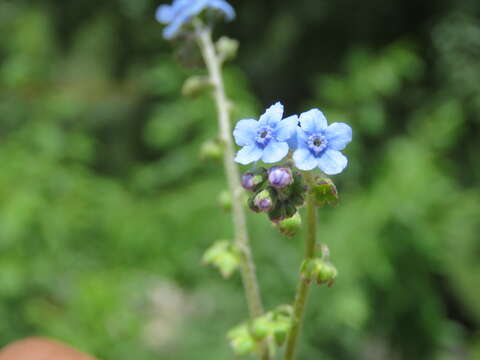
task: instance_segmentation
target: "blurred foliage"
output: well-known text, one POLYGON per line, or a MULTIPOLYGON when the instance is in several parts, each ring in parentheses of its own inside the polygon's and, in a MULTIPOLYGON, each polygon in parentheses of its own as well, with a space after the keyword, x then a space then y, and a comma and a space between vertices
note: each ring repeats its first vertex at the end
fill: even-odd
MULTIPOLYGON (((199 162, 200 145, 216 135, 215 109, 208 96, 187 99, 179 96, 185 79, 192 74, 203 75, 203 70, 182 67, 176 60, 171 47, 161 39, 161 28, 151 17, 156 4, 151 0, 94 2, 5 0, 0 3, 0 257, 0 346, 20 337, 36 334, 58 338, 104 359, 155 359, 231 359, 225 332, 245 320, 246 311, 238 275, 226 282, 213 270, 201 266, 201 254, 217 239, 231 237, 230 216, 217 205, 218 194, 226 187, 219 164, 199 162)), ((347 121, 354 128, 354 141, 348 149, 349 169, 335 179, 340 195, 340 206, 320 209, 320 239, 328 244, 339 276, 333 289, 317 288, 312 292, 300 359, 480 359, 480 189, 479 145, 480 75, 480 5, 474 1, 366 1, 360 6, 350 0, 335 2, 308 0, 296 3, 246 0, 234 2, 239 19, 225 30, 240 41, 240 61, 226 68, 227 92, 235 100, 234 119, 257 116, 263 107, 279 99, 286 103, 288 114, 320 106, 331 121, 347 121)), ((301 235, 291 239, 280 236, 262 215, 249 216, 258 271, 268 310, 292 300, 302 253, 301 235)))

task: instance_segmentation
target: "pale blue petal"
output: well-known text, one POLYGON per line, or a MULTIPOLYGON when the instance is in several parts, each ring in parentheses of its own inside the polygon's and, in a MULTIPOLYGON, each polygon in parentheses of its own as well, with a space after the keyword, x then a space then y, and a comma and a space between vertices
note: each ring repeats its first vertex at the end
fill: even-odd
POLYGON ((166 40, 170 40, 177 36, 181 28, 189 19, 189 15, 182 14, 177 17, 176 17, 172 23, 165 28, 163 32, 163 36, 166 40))
POLYGON ((155 17, 159 22, 166 24, 170 23, 173 20, 174 12, 171 6, 167 5, 162 5, 158 7, 156 12, 155 17))
POLYGON ((298 145, 297 136, 295 131, 295 135, 288 139, 287 141, 289 148, 289 149, 293 151, 293 150, 297 149, 298 145))
POLYGON ((297 141, 296 141, 298 149, 299 148, 308 148, 307 141, 307 136, 303 129, 299 127, 298 126, 296 131, 297 137, 296 135, 297 141))
POLYGON ((331 149, 326 150, 318 160, 318 166, 325 174, 330 175, 335 175, 340 173, 344 170, 348 163, 348 159, 339 151, 331 149))
POLYGON ((237 122, 233 134, 236 143, 240 146, 245 146, 250 145, 255 143, 255 138, 257 134, 258 126, 258 121, 251 119, 245 119, 237 122))
POLYGON ((226 19, 226 20, 230 21, 234 19, 235 17, 235 12, 232 6, 225 1, 223 0, 210 0, 209 4, 209 8, 210 7, 219 11, 223 13, 226 19))
POLYGON ((260 117, 259 121, 261 125, 275 125, 282 120, 284 108, 282 104, 278 101, 277 103, 269 107, 264 114, 260 117))
POLYGON ((328 126, 325 132, 325 136, 327 137, 328 143, 328 147, 337 150, 343 150, 346 146, 352 139, 352 130, 350 126, 344 123, 333 123, 328 126))
POLYGON ((262 160, 266 163, 272 163, 277 162, 283 159, 288 153, 289 148, 287 143, 285 142, 278 142, 273 140, 269 142, 269 143, 263 150, 262 160))
POLYGON ((318 133, 326 129, 328 125, 327 120, 323 113, 318 109, 312 109, 308 111, 301 114, 299 119, 300 125, 305 132, 310 133, 318 133))
POLYGON ((241 164, 245 165, 254 162, 258 161, 262 156, 263 150, 259 147, 255 145, 250 145, 244 147, 237 152, 235 159, 235 161, 241 164))
POLYGON ((314 169, 318 164, 318 159, 306 148, 298 148, 293 154, 293 159, 295 164, 297 168, 301 170, 308 171, 314 169))
POLYGON ((293 137, 296 137, 296 130, 298 127, 298 116, 294 115, 280 121, 276 126, 274 135, 278 141, 287 141, 293 137))

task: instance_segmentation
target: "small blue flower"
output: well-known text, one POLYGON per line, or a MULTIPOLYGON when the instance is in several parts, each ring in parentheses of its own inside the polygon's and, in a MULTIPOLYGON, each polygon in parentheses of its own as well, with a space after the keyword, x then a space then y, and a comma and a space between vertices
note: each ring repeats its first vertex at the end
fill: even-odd
POLYGON ((203 11, 208 9, 219 12, 224 16, 226 20, 230 21, 235 18, 235 10, 224 0, 174 0, 172 5, 163 5, 159 6, 156 12, 156 19, 160 22, 168 25, 164 30, 163 35, 165 39, 170 40, 178 35, 183 25, 187 24, 194 16, 198 15, 203 11))
POLYGON ((288 154, 289 148, 288 142, 296 135, 296 130, 298 127, 298 116, 294 115, 282 120, 284 108, 282 104, 278 102, 268 108, 258 121, 253 119, 245 119, 238 122, 233 132, 236 143, 244 148, 240 149, 236 156, 235 161, 244 165, 261 160, 266 163, 273 163, 281 160, 288 154))
POLYGON ((302 170, 311 170, 318 166, 326 175, 333 175, 341 173, 347 165, 348 160, 341 152, 352 139, 352 131, 351 127, 344 123, 334 123, 328 125, 327 120, 323 113, 318 109, 314 109, 300 114, 300 126, 297 130, 297 150, 294 152, 293 157, 296 167, 302 170))

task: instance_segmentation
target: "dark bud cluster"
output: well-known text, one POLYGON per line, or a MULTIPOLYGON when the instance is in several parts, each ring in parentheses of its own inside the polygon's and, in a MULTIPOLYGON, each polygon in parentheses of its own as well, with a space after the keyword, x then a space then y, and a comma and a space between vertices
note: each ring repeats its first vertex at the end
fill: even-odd
MULTIPOLYGON (((248 203, 251 210, 258 213, 263 212, 267 213, 271 221, 277 224, 283 220, 291 218, 297 213, 297 209, 304 204, 306 189, 302 176, 299 172, 294 171, 288 166, 275 166, 269 169, 263 168, 259 168, 245 173, 242 177, 242 186, 247 190, 253 192, 249 198, 248 203)), ((288 235, 294 232, 289 228, 288 235)))

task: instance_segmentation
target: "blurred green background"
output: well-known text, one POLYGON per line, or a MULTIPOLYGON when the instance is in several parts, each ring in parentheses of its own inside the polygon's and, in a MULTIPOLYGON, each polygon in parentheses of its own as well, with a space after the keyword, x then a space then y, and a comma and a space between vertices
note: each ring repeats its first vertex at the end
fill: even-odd
MULTIPOLYGON (((217 205, 218 194, 226 187, 220 164, 199 162, 198 151, 202 142, 216 135, 215 109, 208 95, 193 100, 180 97, 182 82, 191 74, 203 73, 201 67, 187 69, 178 63, 179 53, 161 37, 162 27, 152 18, 158 2, 150 0, 0 0, 0 346, 29 334, 54 337, 104 359, 121 360, 180 359, 232 359, 225 332, 247 318, 239 275, 228 281, 199 263, 204 250, 215 240, 231 237, 230 216, 217 205)), ((331 121, 347 121, 354 130, 354 140, 346 152, 351 162, 346 172, 334 178, 341 193, 341 205, 319 211, 320 239, 328 244, 340 275, 334 288, 318 287, 312 292, 299 359, 371 359, 480 359, 480 116, 480 2, 464 0, 271 1, 245 0, 231 2, 237 10, 237 20, 216 29, 241 41, 240 57, 226 68, 228 94, 235 100, 234 119, 258 116, 265 107, 280 99, 289 115, 320 106, 331 121)), ((249 215, 253 249, 267 309, 292 300, 302 253, 302 236, 292 239, 280 236, 263 215, 249 215)))

